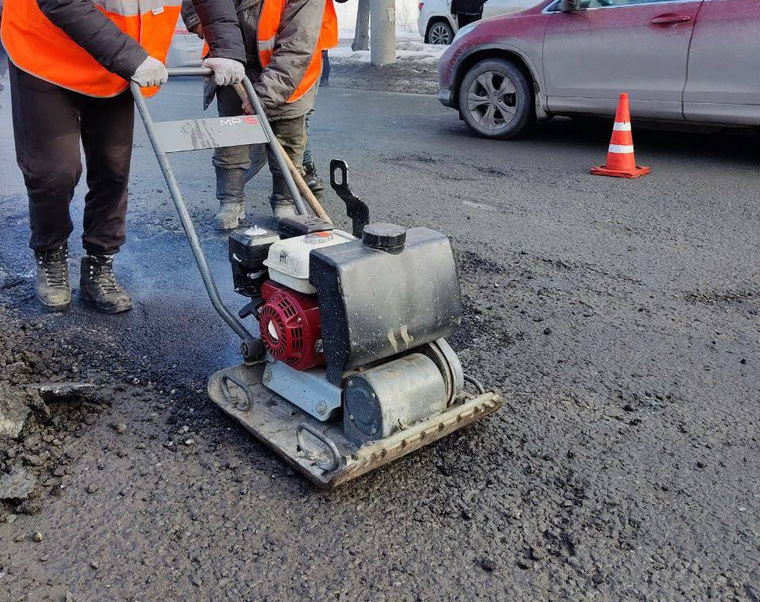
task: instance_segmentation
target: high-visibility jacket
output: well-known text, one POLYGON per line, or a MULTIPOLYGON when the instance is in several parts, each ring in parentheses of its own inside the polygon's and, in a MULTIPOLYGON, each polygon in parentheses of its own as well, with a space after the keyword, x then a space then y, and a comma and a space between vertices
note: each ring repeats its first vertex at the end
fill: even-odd
POLYGON ((326 0, 319 42, 319 47, 324 50, 338 46, 338 20, 333 0, 326 0))
MULTIPOLYGON (((259 60, 263 70, 268 65, 273 56, 276 36, 280 28, 281 19, 287 0, 264 0, 259 19, 257 31, 257 39, 259 60)), ((294 102, 304 96, 315 84, 321 75, 322 67, 322 49, 318 41, 309 65, 300 82, 287 102, 294 102)))
MULTIPOLYGON (((65 88, 94 97, 113 97, 124 91, 129 83, 123 78, 109 71, 99 63, 88 52, 48 19, 39 8, 36 0, 5 0, 2 23, 2 40, 10 58, 17 67, 37 77, 65 88)), ((161 61, 165 62, 180 11, 181 0, 93 0, 94 4, 122 31, 138 42, 148 54, 161 61)), ((149 97, 157 88, 143 90, 149 97)))
MULTIPOLYGON (((322 51, 337 46, 338 42, 338 20, 332 0, 326 0, 321 23, 305 23, 304 27, 319 27, 319 37, 313 52, 310 63, 297 86, 286 102, 291 103, 296 101, 303 97, 314 85, 322 72, 322 51)), ((271 62, 278 34, 282 37, 283 24, 281 19, 288 0, 264 0, 259 13, 256 28, 257 49, 261 68, 264 69, 271 62)), ((198 23, 197 18, 192 10, 188 10, 183 16, 187 28, 194 27, 198 23)), ((202 56, 206 56, 209 50, 208 45, 204 44, 202 56)), ((280 40, 287 46, 290 40, 280 40)))

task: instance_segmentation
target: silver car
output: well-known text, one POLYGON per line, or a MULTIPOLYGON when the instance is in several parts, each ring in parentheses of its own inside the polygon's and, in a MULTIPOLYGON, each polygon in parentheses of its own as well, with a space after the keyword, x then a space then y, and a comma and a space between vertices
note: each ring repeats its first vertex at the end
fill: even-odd
MULTIPOLYGON (((418 4, 419 11, 418 30, 425 43, 432 44, 442 44, 447 45, 451 43, 458 29, 458 17, 451 12, 451 0, 420 0, 418 4)), ((536 5, 538 0, 488 0, 484 3, 482 18, 486 18, 518 11, 536 5)))
POLYGON ((461 116, 473 130, 484 137, 509 138, 519 134, 535 119, 547 119, 554 115, 613 115, 621 91, 630 94, 632 114, 637 118, 737 126, 760 126, 760 0, 549 0, 531 9, 482 21, 460 29, 454 41, 441 58, 439 66, 440 100, 444 105, 458 109, 461 116))
POLYGON ((202 58, 202 54, 204 42, 200 37, 186 29, 181 17, 176 26, 168 54, 166 63, 167 67, 195 67, 200 65, 202 58))

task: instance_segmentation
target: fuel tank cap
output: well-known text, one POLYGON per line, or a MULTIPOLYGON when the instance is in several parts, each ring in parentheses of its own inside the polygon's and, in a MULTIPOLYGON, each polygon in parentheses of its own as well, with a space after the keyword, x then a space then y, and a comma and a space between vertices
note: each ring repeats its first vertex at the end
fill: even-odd
POLYGON ((373 223, 365 226, 363 230, 362 240, 364 245, 371 248, 391 253, 400 253, 404 248, 406 240, 406 229, 398 225, 390 223, 373 223))

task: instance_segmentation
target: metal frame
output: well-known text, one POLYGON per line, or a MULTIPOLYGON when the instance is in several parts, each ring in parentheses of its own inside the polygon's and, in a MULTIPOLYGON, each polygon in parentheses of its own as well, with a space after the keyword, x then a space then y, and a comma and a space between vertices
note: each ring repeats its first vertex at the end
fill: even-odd
MULTIPOLYGON (((237 316, 226 307, 219 293, 177 181, 140 88, 136 82, 130 82, 130 89, 154 151, 201 275, 205 287, 214 308, 224 321, 242 340, 241 352, 248 360, 263 352, 261 341, 250 333, 237 316)), ((259 99, 249 79, 245 77, 242 82, 254 110, 268 139, 268 145, 276 160, 300 215, 307 215, 307 209, 285 161, 280 145, 276 143, 276 139, 259 99)), ((177 68, 168 70, 169 77, 202 77, 213 76, 213 71, 209 68, 177 68)))

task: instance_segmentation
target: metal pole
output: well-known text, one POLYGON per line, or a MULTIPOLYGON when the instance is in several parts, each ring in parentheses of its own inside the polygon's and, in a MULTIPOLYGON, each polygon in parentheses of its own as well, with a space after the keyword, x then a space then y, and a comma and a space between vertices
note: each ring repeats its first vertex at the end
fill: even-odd
MULTIPOLYGON (((235 315, 230 312, 224 304, 220 296, 195 230, 193 223, 186 206, 175 176, 167 157, 162 147, 140 88, 135 82, 130 82, 130 87, 139 113, 142 119, 149 138, 170 192, 173 201, 200 272, 211 302, 217 312, 236 334, 245 342, 255 339, 235 315)), ((178 69, 170 71, 170 75, 205 75, 207 70, 197 69, 178 69)))

